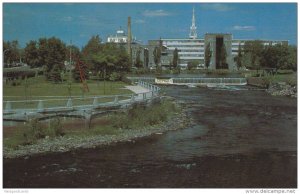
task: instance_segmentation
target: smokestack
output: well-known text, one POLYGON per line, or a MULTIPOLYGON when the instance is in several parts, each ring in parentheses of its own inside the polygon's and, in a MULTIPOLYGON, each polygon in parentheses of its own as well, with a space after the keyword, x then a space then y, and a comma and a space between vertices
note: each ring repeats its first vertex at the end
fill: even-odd
POLYGON ((126 27, 128 27, 127 31, 128 30, 127 32, 128 36, 127 41, 127 48, 130 61, 130 66, 131 64, 132 59, 131 48, 131 44, 132 40, 131 37, 132 39, 131 30, 131 17, 128 17, 128 26, 126 27))

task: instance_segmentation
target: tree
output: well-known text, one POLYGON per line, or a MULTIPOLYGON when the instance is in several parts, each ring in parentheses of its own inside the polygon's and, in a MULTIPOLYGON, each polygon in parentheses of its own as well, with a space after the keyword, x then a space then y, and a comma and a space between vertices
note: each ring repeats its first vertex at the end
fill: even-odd
POLYGON ((51 77, 47 78, 55 83, 58 83, 62 81, 61 72, 61 68, 59 64, 55 64, 51 70, 50 74, 48 75, 51 77))
POLYGON ((149 51, 146 47, 144 50, 144 66, 147 67, 148 67, 149 63, 149 51))
POLYGON ((210 43, 208 43, 205 49, 205 64, 206 68, 208 68, 210 64, 212 53, 210 47, 210 43))
POLYGON ((288 60, 287 65, 288 63, 288 68, 294 70, 292 71, 297 71, 297 47, 295 46, 290 46, 288 47, 289 55, 288 60))
POLYGON ((5 42, 4 40, 3 45, 4 61, 4 63, 8 64, 12 64, 15 63, 20 60, 20 51, 19 44, 17 40, 13 40, 13 41, 10 42, 10 41, 5 42))
POLYGON ((64 68, 64 63, 66 52, 66 47, 64 43, 61 40, 54 37, 47 39, 47 53, 45 61, 46 69, 46 77, 48 78, 53 77, 52 73, 56 74, 56 72, 51 70, 56 66, 55 69, 57 71, 62 71, 64 68))
POLYGON ((91 65, 92 70, 97 71, 98 71, 98 67, 95 66, 95 62, 93 60, 95 55, 102 51, 101 38, 100 39, 99 35, 95 35, 97 36, 92 36, 91 38, 85 46, 83 47, 82 52, 84 62, 91 65))
POLYGON ((191 70, 196 68, 199 63, 199 61, 191 61, 187 63, 189 64, 187 66, 188 70, 191 70))
POLYGON ((174 69, 176 69, 177 68, 179 59, 178 50, 176 47, 173 53, 173 59, 172 63, 174 64, 172 64, 174 69))
POLYGON ((259 40, 256 40, 252 41, 246 41, 244 47, 244 53, 247 54, 250 58, 250 64, 247 64, 248 67, 253 68, 258 70, 259 69, 261 65, 260 62, 262 53, 264 49, 264 47, 262 43, 263 42, 259 40))
POLYGON ((153 52, 154 60, 155 65, 156 63, 156 69, 161 62, 162 45, 162 41, 160 38, 159 43, 159 45, 155 47, 155 48, 153 52))
POLYGON ((295 47, 285 45, 277 44, 278 45, 270 46, 266 46, 262 52, 260 61, 261 65, 262 66, 270 68, 281 69, 291 69, 295 70, 297 65, 297 59, 296 55, 297 51, 295 47))
POLYGON ((154 52, 153 50, 154 62, 156 66, 156 69, 160 63, 161 59, 161 49, 159 47, 155 47, 154 52))
POLYGON ((139 48, 136 53, 136 56, 135 67, 140 68, 143 66, 141 59, 140 60, 141 55, 141 51, 139 48))
POLYGON ((238 50, 238 54, 234 59, 234 60, 236 63, 238 70, 242 67, 242 56, 243 58, 242 54, 241 45, 239 44, 238 50))
POLYGON ((87 64, 94 75, 97 75, 107 80, 113 72, 126 72, 130 70, 129 57, 124 47, 113 43, 109 43, 101 44, 101 40, 98 35, 92 37, 82 51, 84 64, 87 64))
POLYGON ((26 46, 24 50, 25 54, 25 63, 26 63, 31 67, 40 67, 43 65, 41 64, 40 63, 39 56, 39 52, 38 48, 37 41, 35 41, 31 40, 30 42, 26 44, 26 46))
POLYGON ((221 49, 220 56, 220 60, 221 68, 227 69, 228 67, 227 61, 226 60, 227 54, 225 45, 223 42, 221 49))

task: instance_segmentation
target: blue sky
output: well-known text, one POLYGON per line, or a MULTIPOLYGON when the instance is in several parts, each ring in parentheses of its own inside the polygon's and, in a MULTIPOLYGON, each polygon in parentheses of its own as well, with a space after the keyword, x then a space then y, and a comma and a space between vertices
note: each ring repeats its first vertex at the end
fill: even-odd
POLYGON ((254 39, 289 40, 291 44, 297 45, 297 3, 184 3, 73 3, 3 3, 3 34, 4 40, 18 40, 23 48, 29 40, 37 40, 42 37, 58 37, 68 44, 71 39, 73 43, 80 48, 85 45, 92 35, 99 35, 104 41, 111 34, 115 34, 116 30, 121 27, 126 30, 127 24, 127 17, 131 15, 132 21, 132 31, 134 36, 145 43, 149 40, 163 38, 188 38, 189 30, 191 24, 192 12, 193 7, 195 8, 196 22, 198 37, 203 38, 205 33, 233 33, 233 38, 240 39, 254 39))

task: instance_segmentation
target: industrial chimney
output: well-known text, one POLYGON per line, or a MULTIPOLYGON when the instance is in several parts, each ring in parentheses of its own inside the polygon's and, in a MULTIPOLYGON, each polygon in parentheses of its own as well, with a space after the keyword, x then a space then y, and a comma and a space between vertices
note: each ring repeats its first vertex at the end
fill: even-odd
POLYGON ((132 40, 130 39, 132 39, 131 30, 131 17, 128 17, 128 26, 126 27, 128 27, 127 31, 128 29, 127 34, 128 34, 127 43, 127 48, 130 62, 130 66, 132 61, 131 45, 132 40))

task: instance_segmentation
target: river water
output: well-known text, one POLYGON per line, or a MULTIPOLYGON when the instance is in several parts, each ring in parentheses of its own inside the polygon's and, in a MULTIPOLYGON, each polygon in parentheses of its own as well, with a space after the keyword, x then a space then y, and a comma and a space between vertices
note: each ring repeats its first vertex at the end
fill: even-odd
POLYGON ((253 90, 246 86, 230 89, 222 90, 202 88, 193 88, 174 86, 163 87, 163 92, 174 97, 187 107, 189 115, 195 120, 195 125, 185 129, 176 131, 170 131, 164 134, 157 134, 131 142, 123 143, 92 149, 87 149, 69 152, 34 156, 18 159, 4 159, 4 188, 142 188, 274 188, 297 187, 297 100, 289 97, 273 97, 263 91, 253 90))

